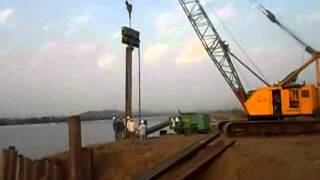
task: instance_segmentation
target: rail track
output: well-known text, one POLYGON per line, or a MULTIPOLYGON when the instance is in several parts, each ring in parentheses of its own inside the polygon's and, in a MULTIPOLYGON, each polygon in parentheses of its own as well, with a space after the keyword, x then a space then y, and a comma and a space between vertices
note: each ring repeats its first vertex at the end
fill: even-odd
POLYGON ((200 170, 209 162, 223 153, 228 147, 232 146, 236 142, 233 140, 223 140, 219 131, 215 133, 211 134, 207 137, 185 148, 180 151, 156 166, 140 174, 136 175, 134 179, 140 180, 163 179, 188 179, 195 175, 200 170))

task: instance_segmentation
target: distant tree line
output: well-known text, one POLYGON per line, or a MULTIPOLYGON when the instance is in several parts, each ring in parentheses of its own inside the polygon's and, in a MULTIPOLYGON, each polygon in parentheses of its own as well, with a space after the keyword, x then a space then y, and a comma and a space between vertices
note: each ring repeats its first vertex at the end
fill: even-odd
POLYGON ((65 122, 67 119, 67 117, 56 117, 53 116, 49 117, 34 117, 21 119, 17 118, 1 118, 0 121, 0 126, 13 125, 17 125, 34 124, 52 123, 54 123, 65 122))
MULTIPOLYGON (((67 116, 60 116, 62 117, 54 116, 45 116, 43 117, 20 118, 0 118, 0 126, 17 125, 37 124, 54 123, 60 123, 65 122, 69 119, 68 118, 67 116)), ((105 120, 111 120, 113 116, 119 117, 123 117, 123 113, 122 111, 114 110, 104 110, 102 111, 91 111, 85 112, 80 114, 80 117, 81 121, 86 121, 105 120)), ((144 117, 153 116, 168 115, 172 115, 169 113, 161 113, 147 112, 143 112, 142 115, 144 117)), ((138 113, 133 113, 133 117, 138 117, 138 113)))

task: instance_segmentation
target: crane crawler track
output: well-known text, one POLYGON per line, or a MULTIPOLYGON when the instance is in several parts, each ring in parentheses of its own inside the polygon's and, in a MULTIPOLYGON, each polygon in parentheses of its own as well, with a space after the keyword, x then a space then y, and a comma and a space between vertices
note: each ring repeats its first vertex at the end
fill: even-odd
POLYGON ((300 119, 295 121, 289 120, 283 121, 279 120, 275 121, 249 121, 245 120, 241 121, 231 121, 224 124, 220 129, 223 133, 229 137, 234 137, 257 136, 275 136, 298 135, 307 135, 320 134, 320 120, 306 120, 300 119))

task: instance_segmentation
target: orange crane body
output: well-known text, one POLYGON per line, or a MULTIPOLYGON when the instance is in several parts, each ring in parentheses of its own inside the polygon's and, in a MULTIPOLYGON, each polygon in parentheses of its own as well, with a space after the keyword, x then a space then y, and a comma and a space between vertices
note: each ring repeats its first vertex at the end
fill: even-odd
POLYGON ((252 92, 246 101, 244 105, 247 113, 249 117, 257 118, 262 117, 262 118, 271 117, 279 117, 302 116, 310 116, 314 117, 319 111, 319 90, 318 86, 320 81, 320 66, 318 62, 320 57, 320 53, 315 53, 310 60, 305 63, 299 68, 292 73, 284 80, 278 84, 270 87, 262 87, 257 89, 252 92), (291 80, 312 63, 317 62, 317 85, 313 84, 305 84, 299 85, 300 84, 287 85, 291 80))
POLYGON ((270 117, 279 116, 283 117, 294 116, 314 116, 317 111, 318 107, 317 88, 312 84, 307 84, 300 87, 284 88, 280 86, 268 87, 262 87, 256 90, 249 98, 245 103, 245 105, 247 112, 250 117, 270 117))

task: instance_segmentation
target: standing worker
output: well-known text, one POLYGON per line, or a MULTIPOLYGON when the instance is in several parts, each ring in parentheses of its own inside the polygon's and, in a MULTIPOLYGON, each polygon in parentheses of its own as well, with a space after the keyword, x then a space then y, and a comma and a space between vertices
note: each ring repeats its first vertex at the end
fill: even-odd
POLYGON ((131 138, 132 143, 134 143, 135 133, 135 123, 132 118, 131 119, 128 115, 127 120, 127 128, 129 136, 130 140, 131 138))
POLYGON ((140 144, 145 144, 146 134, 147 127, 145 121, 143 120, 141 120, 139 127, 139 132, 140 144))
POLYGON ((181 118, 177 116, 175 119, 175 129, 174 129, 178 134, 183 133, 183 122, 181 118))
POLYGON ((120 118, 118 122, 119 124, 119 138, 120 140, 124 139, 125 128, 124 119, 122 118, 120 118))
POLYGON ((122 134, 124 127, 124 126, 121 119, 117 119, 116 122, 116 127, 117 135, 117 139, 118 141, 122 139, 122 134))
POLYGON ((170 130, 171 128, 174 132, 176 124, 175 118, 171 117, 170 120, 170 130))
POLYGON ((117 120, 115 116, 111 119, 113 119, 113 125, 114 137, 117 142, 118 139, 118 133, 117 120))

